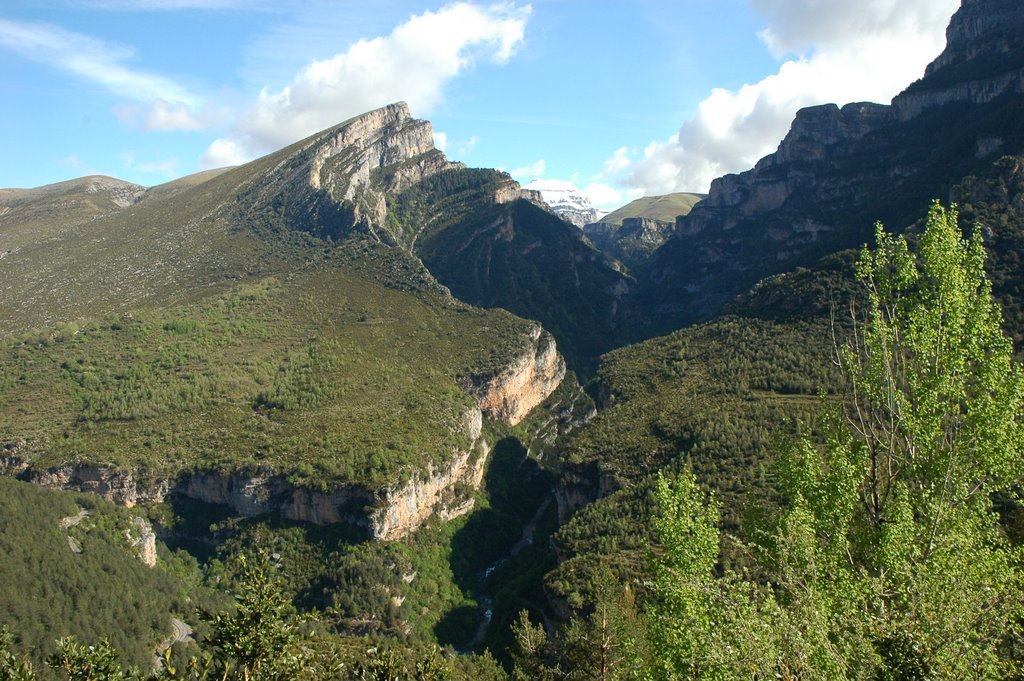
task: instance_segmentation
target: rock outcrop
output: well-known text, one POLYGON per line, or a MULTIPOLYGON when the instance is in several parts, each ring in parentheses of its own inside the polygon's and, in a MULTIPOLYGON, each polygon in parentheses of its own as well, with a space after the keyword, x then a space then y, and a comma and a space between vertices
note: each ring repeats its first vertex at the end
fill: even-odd
POLYGON ((553 337, 536 324, 532 330, 527 350, 519 355, 512 363, 495 372, 473 374, 462 381, 464 387, 475 396, 483 414, 511 425, 519 424, 531 410, 545 400, 558 386, 566 375, 565 361, 557 351, 553 337))
POLYGON ((156 541, 156 534, 151 524, 145 519, 141 517, 135 517, 132 521, 132 526, 126 533, 126 537, 141 561, 149 567, 155 567, 157 562, 156 541))
POLYGON ((587 224, 583 229, 584 234, 602 251, 611 255, 632 267, 640 265, 654 253, 674 232, 675 224, 641 216, 624 218, 620 225, 603 222, 587 224))
POLYGON ((539 194, 545 206, 556 215, 567 222, 581 229, 587 224, 597 221, 603 213, 592 206, 588 197, 570 182, 551 180, 535 180, 525 186, 525 190, 539 194))
POLYGON ((389 244, 397 244, 401 240, 387 228, 387 199, 423 179, 443 170, 462 166, 450 162, 434 146, 431 123, 412 118, 406 104, 400 102, 361 115, 275 154, 277 163, 267 168, 252 184, 242 198, 247 209, 281 215, 290 227, 306 230, 318 235, 337 238, 353 232, 366 232, 389 244))
POLYGON ((1018 0, 963 0, 962 6, 953 16, 946 32, 947 47, 927 68, 924 78, 913 84, 892 101, 896 114, 902 120, 910 120, 927 108, 936 107, 955 102, 964 102, 981 105, 1007 93, 1024 94, 1024 15, 1018 0))
POLYGON ((949 45, 923 76, 887 105, 868 103, 817 106, 801 110, 776 152, 760 160, 752 170, 715 179, 707 198, 677 220, 675 234, 655 253, 631 308, 646 311, 640 325, 655 320, 654 335, 705 318, 763 278, 801 266, 809 266, 828 253, 861 245, 870 239, 873 222, 880 221, 896 230, 919 218, 933 198, 948 199, 950 191, 963 177, 980 172, 1000 155, 1020 153, 1024 145, 1024 5, 1016 0, 965 0, 947 30, 949 45))

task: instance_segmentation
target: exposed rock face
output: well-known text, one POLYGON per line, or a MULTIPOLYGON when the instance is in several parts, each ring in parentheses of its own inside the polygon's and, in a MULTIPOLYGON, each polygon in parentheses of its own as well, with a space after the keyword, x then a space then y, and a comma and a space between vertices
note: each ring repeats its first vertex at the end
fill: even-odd
POLYGON ((495 373, 472 375, 462 383, 475 396, 482 411, 490 417, 514 425, 518 424, 530 411, 544 400, 558 387, 566 373, 566 363, 557 351, 554 339, 538 325, 533 328, 529 348, 511 364, 495 373))
POLYGON ((809 266, 826 253, 861 245, 870 239, 871 225, 878 220, 896 230, 919 218, 934 197, 947 199, 951 189, 965 176, 979 172, 999 154, 1018 154, 1024 144, 1024 4, 1016 0, 966 0, 949 25, 947 50, 929 67, 927 75, 894 99, 892 106, 867 103, 819 106, 801 110, 777 151, 761 160, 749 171, 715 179, 707 198, 677 220, 675 234, 655 253, 632 308, 646 310, 647 320, 669 320, 652 329, 657 334, 707 317, 760 280, 800 265, 809 266))
POLYGON ((539 191, 522 188, 518 183, 510 179, 508 183, 496 191, 494 197, 494 203, 499 204, 506 204, 521 199, 526 200, 540 207, 550 210, 550 208, 539 191))
POLYGON ((132 529, 127 532, 127 538, 143 563, 149 567, 155 567, 157 561, 156 544, 156 534, 149 522, 145 519, 140 517, 134 517, 132 524, 132 529))
POLYGON ((442 152, 434 148, 431 123, 413 119, 405 102, 400 102, 361 115, 283 151, 279 163, 266 171, 250 189, 244 200, 257 210, 281 213, 290 226, 324 236, 339 237, 354 231, 368 232, 387 243, 395 244, 399 241, 386 227, 387 199, 432 174, 461 165, 449 163, 442 152))
POLYGON ((601 250, 621 260, 628 265, 633 266, 638 265, 644 261, 672 235, 675 229, 675 224, 646 217, 625 217, 620 225, 602 222, 587 224, 583 229, 585 235, 601 250))
MULTIPOLYGON (((452 451, 444 464, 428 466, 426 470, 412 472, 405 483, 375 491, 359 485, 344 485, 326 492, 295 485, 284 475, 262 468, 229 472, 207 471, 188 471, 174 477, 155 477, 101 465, 72 464, 36 471, 20 454, 24 443, 5 444, 0 461, 0 474, 13 475, 47 487, 93 493, 109 501, 128 507, 141 503, 160 502, 173 493, 205 502, 229 506, 242 515, 277 514, 287 519, 317 524, 348 523, 365 527, 372 538, 382 540, 400 539, 415 530, 433 515, 448 520, 472 510, 473 500, 465 492, 479 487, 490 448, 482 436, 483 413, 514 425, 558 387, 567 370, 551 336, 538 326, 532 328, 526 348, 511 364, 492 375, 474 377, 472 392, 480 404, 464 413, 461 430, 470 444, 465 450, 452 451)), ((150 535, 139 528, 137 537, 131 537, 145 559, 156 551, 148 549, 150 535)))
POLYGON ((172 481, 160 478, 152 479, 137 475, 131 471, 124 471, 108 466, 97 466, 78 464, 70 464, 46 470, 30 469, 25 461, 11 462, 5 474, 9 474, 20 468, 20 477, 36 484, 51 488, 71 490, 95 494, 108 501, 127 507, 132 507, 138 504, 162 501, 171 491, 173 486, 172 481))
POLYGON ((835 103, 805 108, 798 112, 789 131, 776 152, 760 160, 752 170, 739 174, 731 174, 713 180, 709 196, 688 214, 677 219, 676 230, 681 236, 692 236, 709 229, 728 230, 744 219, 782 208, 788 199, 799 190, 807 191, 813 184, 813 191, 837 194, 841 188, 822 182, 817 184, 811 172, 814 163, 823 163, 834 156, 851 154, 856 143, 891 120, 892 115, 890 106, 868 103, 853 103, 840 108, 835 103))
POLYGON ((422 478, 415 478, 402 487, 385 495, 385 501, 371 517, 371 533, 374 538, 382 540, 398 539, 409 534, 435 515, 445 521, 469 512, 474 507, 474 499, 458 494, 459 487, 463 485, 467 489, 477 489, 482 482, 489 446, 481 438, 473 450, 459 453, 448 465, 438 469, 429 467, 422 478))
POLYGON ((555 214, 564 220, 582 229, 587 224, 597 221, 602 214, 591 205, 589 198, 571 183, 563 181, 549 180, 536 180, 525 186, 526 190, 535 192, 541 196, 543 203, 555 214))
POLYGON ((954 14, 946 32, 947 45, 943 53, 927 67, 924 78, 911 86, 892 101, 900 120, 909 120, 925 109, 955 102, 986 103, 1006 93, 1024 93, 1024 17, 1019 0, 963 0, 961 8, 954 14))
MULTIPOLYGON (((413 531, 434 514, 450 519, 473 508, 455 490, 459 483, 475 489, 481 482, 488 446, 478 435, 470 452, 455 452, 447 465, 427 470, 399 488, 375 492, 356 484, 325 492, 293 485, 285 477, 266 470, 231 472, 202 471, 182 474, 176 478, 142 479, 132 472, 105 466, 70 465, 43 471, 27 470, 21 477, 42 486, 96 494, 111 502, 130 507, 138 503, 160 502, 173 493, 208 503, 229 506, 242 516, 276 514, 288 519, 316 524, 348 523, 363 526, 374 539, 398 539, 413 531)), ((145 561, 150 554, 148 533, 140 532, 130 538, 145 561)), ((22 463, 12 469, 28 467, 22 463)))

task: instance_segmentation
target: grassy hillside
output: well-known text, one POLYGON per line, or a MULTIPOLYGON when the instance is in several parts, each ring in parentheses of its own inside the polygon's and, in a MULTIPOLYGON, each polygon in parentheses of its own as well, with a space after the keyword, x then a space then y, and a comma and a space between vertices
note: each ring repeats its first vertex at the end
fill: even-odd
POLYGON ((602 357, 598 381, 605 405, 596 418, 571 437, 565 453, 561 482, 568 498, 601 498, 583 508, 555 534, 554 541, 561 563, 545 577, 549 594, 574 608, 586 604, 602 570, 610 568, 624 580, 635 580, 643 573, 648 549, 653 478, 660 471, 691 467, 705 487, 715 490, 722 505, 724 526, 729 533, 740 532, 746 510, 754 500, 771 499, 774 493, 772 465, 780 438, 794 433, 798 422, 809 423, 817 412, 820 391, 833 392, 841 380, 829 356, 834 346, 829 309, 845 310, 852 291, 850 257, 825 260, 818 268, 770 279, 732 307, 734 313, 695 327, 619 349, 602 357))
POLYGON ((705 198, 705 194, 698 194, 681 192, 659 196, 643 197, 635 200, 609 213, 599 221, 604 223, 621 226, 624 219, 634 217, 644 217, 667 223, 674 223, 677 216, 688 214, 694 205, 705 198))

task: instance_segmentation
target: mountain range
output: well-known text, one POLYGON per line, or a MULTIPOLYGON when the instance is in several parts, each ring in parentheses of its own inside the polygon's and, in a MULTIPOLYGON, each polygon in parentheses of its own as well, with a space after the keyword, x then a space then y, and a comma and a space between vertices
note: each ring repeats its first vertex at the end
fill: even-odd
POLYGON ((336 633, 384 633, 471 649, 486 644, 502 656, 516 611, 524 608, 551 623, 585 610, 605 572, 637 581, 647 548, 650 490, 659 471, 689 466, 724 501, 723 525, 736 528, 750 498, 772 499, 771 449, 780 429, 808 416, 840 380, 828 360, 838 312, 859 300, 853 274, 855 250, 870 240, 875 221, 912 236, 932 199, 958 202, 967 221, 981 224, 991 256, 987 266, 1010 333, 1019 345, 1024 334, 1024 13, 1018 0, 965 0, 947 30, 948 45, 922 76, 888 104, 824 105, 801 110, 776 151, 745 172, 716 179, 707 196, 683 194, 638 201, 599 219, 582 199, 538 185, 521 186, 504 172, 455 164, 434 147, 431 127, 399 103, 363 114, 244 166, 199 174, 150 188, 96 175, 34 189, 0 189, 0 472, 47 487, 92 494, 144 513, 162 542, 203 561, 266 540, 294 548, 294 600, 300 607, 334 609, 336 633), (343 568, 310 567, 327 556, 343 568))

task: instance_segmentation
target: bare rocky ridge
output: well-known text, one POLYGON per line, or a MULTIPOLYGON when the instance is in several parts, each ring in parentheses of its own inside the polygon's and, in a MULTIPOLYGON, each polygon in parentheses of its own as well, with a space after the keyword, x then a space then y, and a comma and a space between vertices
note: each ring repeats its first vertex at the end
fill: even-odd
POLYGON ((519 356, 512 364, 493 374, 480 374, 468 377, 463 383, 465 388, 476 397, 482 411, 490 417, 514 425, 520 423, 531 410, 542 402, 556 389, 565 376, 566 370, 565 360, 557 352, 554 339, 537 324, 532 331, 531 350, 519 356))
POLYGON ((353 232, 369 233, 387 244, 397 245, 402 239, 389 230, 387 223, 387 198, 440 171, 463 166, 451 162, 434 146, 431 123, 412 118, 406 104, 399 102, 361 115, 284 150, 280 161, 253 180, 242 201, 256 210, 280 213, 290 225, 321 236, 340 237, 353 232))
POLYGON ((827 253, 858 246, 870 238, 870 226, 878 219, 895 230, 922 212, 932 198, 946 198, 954 185, 1000 155, 1020 152, 1024 133, 1019 112, 1024 94, 1024 8, 1018 0, 965 0, 950 22, 946 51, 930 65, 924 77, 895 98, 891 104, 855 103, 841 107, 831 104, 801 109, 777 151, 760 160, 751 170, 715 179, 707 198, 677 220, 675 234, 655 254, 638 294, 649 318, 658 320, 663 331, 703 319, 719 311, 722 305, 763 278, 801 265, 808 266, 827 253))

